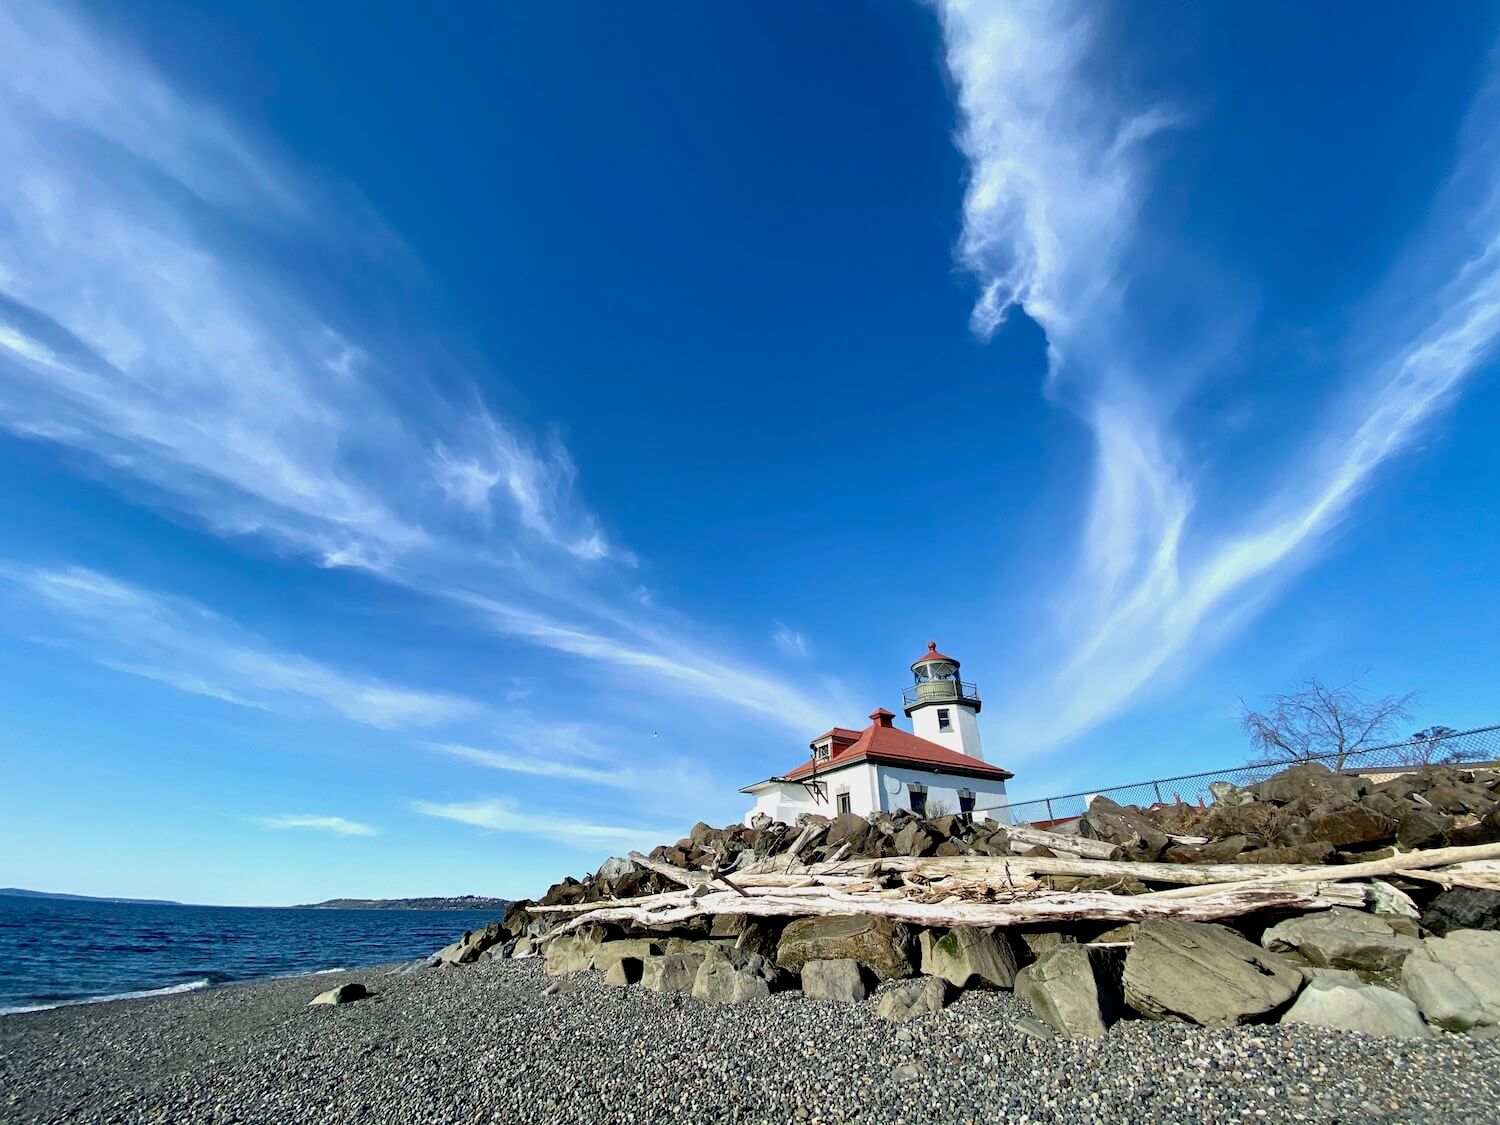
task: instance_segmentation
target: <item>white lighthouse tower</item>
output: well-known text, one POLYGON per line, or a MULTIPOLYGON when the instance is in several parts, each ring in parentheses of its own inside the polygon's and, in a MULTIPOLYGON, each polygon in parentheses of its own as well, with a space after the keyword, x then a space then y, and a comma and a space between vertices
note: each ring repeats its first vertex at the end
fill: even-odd
POLYGON ((912 722, 913 734, 983 762, 983 755, 977 717, 981 704, 977 687, 959 679, 960 662, 938 652, 935 642, 929 642, 927 652, 911 665, 915 685, 903 691, 904 712, 912 722))

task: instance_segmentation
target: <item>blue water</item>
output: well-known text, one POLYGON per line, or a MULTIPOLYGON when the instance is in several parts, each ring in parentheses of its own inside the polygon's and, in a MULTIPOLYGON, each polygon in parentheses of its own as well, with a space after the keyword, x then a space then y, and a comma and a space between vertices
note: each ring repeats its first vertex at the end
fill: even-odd
POLYGON ((142 905, 38 899, 0 895, 0 1014, 104 998, 190 990, 230 982, 390 963, 422 957, 501 916, 495 911, 346 910, 142 905))

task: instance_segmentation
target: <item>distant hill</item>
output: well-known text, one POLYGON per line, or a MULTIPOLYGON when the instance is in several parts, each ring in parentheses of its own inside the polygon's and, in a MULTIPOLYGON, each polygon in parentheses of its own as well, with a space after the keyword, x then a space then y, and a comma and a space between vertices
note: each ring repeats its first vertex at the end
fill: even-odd
POLYGON ((435 897, 388 899, 365 899, 339 898, 311 904, 300 904, 299 908, 316 909, 349 909, 472 910, 504 910, 512 900, 470 895, 453 897, 435 897))
POLYGON ((92 896, 46 892, 17 888, 0 888, 0 896, 4 896, 56 900, 91 902, 101 902, 121 904, 158 905, 182 905, 181 903, 169 900, 163 900, 92 896))

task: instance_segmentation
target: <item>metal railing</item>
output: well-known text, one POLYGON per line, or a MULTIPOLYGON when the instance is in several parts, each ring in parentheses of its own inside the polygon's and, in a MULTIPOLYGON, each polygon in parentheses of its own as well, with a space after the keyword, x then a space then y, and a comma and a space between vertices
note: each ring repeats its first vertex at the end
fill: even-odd
MULTIPOLYGON (((1170 777, 1009 804, 990 810, 1007 823, 1017 825, 1039 825, 1081 817, 1094 796, 1105 796, 1122 805, 1146 806, 1177 802, 1212 804, 1215 797, 1210 787, 1221 781, 1240 788, 1256 783, 1301 762, 1281 760, 1252 762, 1215 771, 1170 777)), ((1500 757, 1500 725, 1411 740, 1342 754, 1319 755, 1307 759, 1344 773, 1395 775, 1426 764, 1474 765, 1495 763, 1500 757)))
POLYGON ((903 706, 908 707, 918 703, 941 702, 963 700, 978 702, 980 698, 977 686, 972 683, 948 680, 931 680, 921 682, 904 689, 902 693, 903 706))

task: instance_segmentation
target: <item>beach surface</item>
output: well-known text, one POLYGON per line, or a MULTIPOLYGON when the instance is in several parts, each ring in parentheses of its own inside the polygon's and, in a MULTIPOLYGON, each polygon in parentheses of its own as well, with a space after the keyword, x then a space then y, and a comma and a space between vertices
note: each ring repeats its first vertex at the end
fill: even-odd
POLYGON ((1385 1121, 1493 1122, 1500 1099, 1500 1041, 1448 1036, 1427 1040, 1378 1039, 1312 1028, 1270 1026, 1220 1030, 1140 1021, 1116 1025, 1102 1040, 1048 1040, 1022 1029, 1031 1007, 1008 992, 967 992, 948 1008, 899 1027, 879 1020, 873 1000, 857 1005, 820 1004, 791 993, 741 1005, 712 1006, 682 996, 606 986, 597 972, 561 978, 562 990, 550 996, 539 959, 393 976, 388 968, 264 981, 176 995, 55 1009, 0 1018, 0 1119, 9 1122, 785 1122, 1385 1121), (313 995, 348 981, 361 981, 376 995, 350 1005, 308 1007, 313 995))

